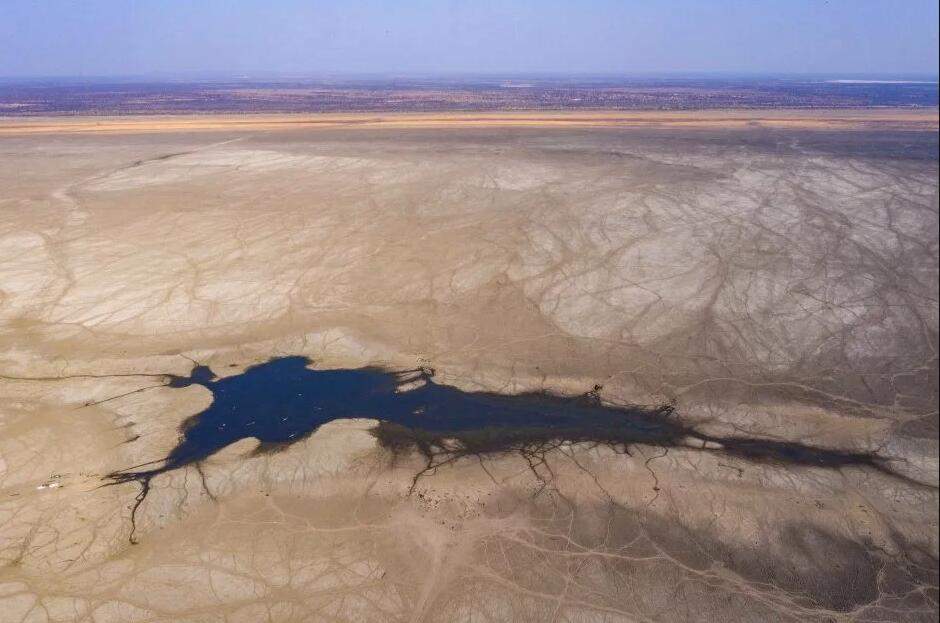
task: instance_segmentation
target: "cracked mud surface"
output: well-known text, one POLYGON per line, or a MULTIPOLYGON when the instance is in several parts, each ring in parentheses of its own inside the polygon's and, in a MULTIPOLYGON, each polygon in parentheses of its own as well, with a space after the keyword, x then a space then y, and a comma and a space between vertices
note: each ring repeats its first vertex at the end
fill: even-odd
POLYGON ((937 131, 869 127, 846 130, 791 128, 258 128, 242 131, 4 135, 0 141, 0 621, 933 621, 937 614, 938 197, 937 131))

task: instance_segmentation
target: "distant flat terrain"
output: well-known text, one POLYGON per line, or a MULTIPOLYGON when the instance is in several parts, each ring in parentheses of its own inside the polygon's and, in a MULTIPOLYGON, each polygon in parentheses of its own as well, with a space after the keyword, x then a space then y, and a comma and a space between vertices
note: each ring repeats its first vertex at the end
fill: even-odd
POLYGON ((937 109, 910 109, 889 108, 853 110, 809 110, 787 109, 769 111, 723 110, 697 111, 550 111, 423 113, 360 113, 207 115, 149 115, 89 117, 0 117, 0 135, 44 133, 131 133, 197 131, 267 131, 291 129, 379 129, 526 127, 604 127, 743 128, 772 128, 852 130, 899 130, 936 131, 940 122, 937 109))
POLYGON ((115 115, 205 113, 426 112, 544 110, 700 110, 741 109, 764 110, 787 108, 810 109, 854 109, 894 107, 920 108, 940 105, 936 77, 907 80, 848 80, 837 77, 710 77, 634 78, 610 77, 462 77, 458 78, 340 79, 252 79, 248 77, 211 80, 72 80, 62 79, 0 80, 0 114, 23 116, 62 115, 115 115))
POLYGON ((0 619, 7 621, 523 621, 934 622, 938 609, 938 137, 936 108, 888 108, 856 110, 565 111, 0 117, 0 619))

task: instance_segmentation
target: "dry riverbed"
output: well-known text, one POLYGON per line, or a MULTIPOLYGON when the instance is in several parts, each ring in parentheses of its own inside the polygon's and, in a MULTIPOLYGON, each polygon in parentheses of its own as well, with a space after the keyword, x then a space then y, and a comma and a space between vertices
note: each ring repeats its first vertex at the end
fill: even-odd
POLYGON ((413 115, 0 119, 0 619, 7 621, 843 621, 933 621, 937 615, 938 179, 936 112, 885 111, 413 115))

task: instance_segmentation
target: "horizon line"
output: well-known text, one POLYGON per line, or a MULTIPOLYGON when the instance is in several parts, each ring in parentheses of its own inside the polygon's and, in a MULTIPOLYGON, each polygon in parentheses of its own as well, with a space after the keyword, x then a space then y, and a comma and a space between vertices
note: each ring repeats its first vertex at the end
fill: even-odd
POLYGON ((331 71, 233 70, 191 70, 187 71, 155 71, 135 73, 95 74, 44 74, 0 75, 0 82, 11 83, 19 82, 60 81, 86 82, 110 80, 128 82, 155 80, 177 81, 248 80, 280 79, 285 80, 336 80, 341 79, 362 80, 437 79, 441 80, 466 79, 501 80, 520 79, 688 79, 757 78, 788 80, 801 79, 815 79, 823 81, 851 80, 890 83, 940 84, 940 73, 913 71, 877 72, 842 71, 806 72, 713 70, 709 71, 683 70, 585 71, 561 71, 549 70, 527 71, 488 71, 466 70, 438 71, 331 71))

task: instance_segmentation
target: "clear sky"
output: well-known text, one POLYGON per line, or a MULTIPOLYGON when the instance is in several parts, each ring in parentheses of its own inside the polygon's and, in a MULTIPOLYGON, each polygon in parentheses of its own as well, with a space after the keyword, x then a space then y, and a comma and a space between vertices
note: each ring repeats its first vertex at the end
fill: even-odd
POLYGON ((469 72, 488 73, 547 72, 570 73, 703 72, 864 73, 938 73, 938 0, 474 0, 0 0, 0 76, 107 76, 201 72, 375 73, 388 74, 469 72))

